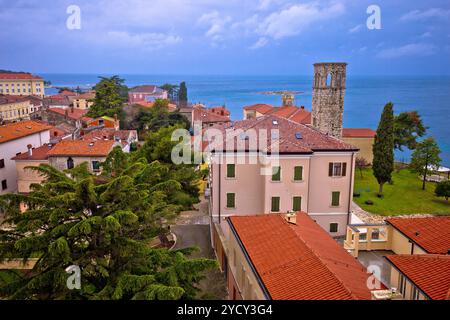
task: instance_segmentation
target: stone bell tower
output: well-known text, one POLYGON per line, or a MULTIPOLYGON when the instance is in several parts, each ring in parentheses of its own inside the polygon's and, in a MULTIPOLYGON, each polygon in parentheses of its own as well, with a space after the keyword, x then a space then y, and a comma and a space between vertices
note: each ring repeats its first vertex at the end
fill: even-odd
POLYGON ((316 63, 314 66, 314 75, 312 101, 312 122, 313 126, 322 132, 340 139, 342 138, 343 116, 344 99, 346 78, 346 63, 316 63))

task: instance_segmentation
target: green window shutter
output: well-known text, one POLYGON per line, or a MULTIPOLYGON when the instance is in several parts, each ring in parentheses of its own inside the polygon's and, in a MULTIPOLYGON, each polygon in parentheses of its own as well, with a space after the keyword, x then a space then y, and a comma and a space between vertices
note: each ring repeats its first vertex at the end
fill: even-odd
POLYGON ((329 232, 334 233, 338 232, 338 223, 330 223, 329 228, 330 226, 329 231, 329 232))
POLYGON ((332 206, 339 206, 339 204, 340 192, 332 192, 332 206))
POLYGON ((329 164, 329 172, 328 173, 330 177, 333 176, 333 164, 331 161, 329 164))
POLYGON ((301 211, 301 197, 299 196, 294 196, 293 199, 293 211, 301 211))
POLYGON ((346 176, 347 163, 345 162, 343 163, 342 164, 342 176, 346 176))
POLYGON ((233 193, 227 193, 227 208, 235 208, 235 194, 233 193))
POLYGON ((272 167, 272 181, 280 181, 281 179, 281 167, 279 166, 274 166, 276 167, 272 167))
POLYGON ((235 178, 235 164, 227 164, 227 178, 235 178))
POLYGON ((296 166, 294 169, 294 181, 299 181, 303 180, 302 173, 303 175, 303 167, 301 166, 296 166))
POLYGON ((281 209, 279 209, 280 205, 280 197, 272 197, 271 206, 271 211, 273 212, 277 212, 281 209))

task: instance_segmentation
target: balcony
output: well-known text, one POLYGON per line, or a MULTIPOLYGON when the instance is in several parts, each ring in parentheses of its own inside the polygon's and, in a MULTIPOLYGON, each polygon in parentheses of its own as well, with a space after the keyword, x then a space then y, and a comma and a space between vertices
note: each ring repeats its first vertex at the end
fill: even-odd
POLYGON ((350 252, 354 257, 358 257, 359 251, 386 250, 390 250, 390 227, 385 224, 353 224, 347 226, 346 238, 344 242, 344 248, 350 252))

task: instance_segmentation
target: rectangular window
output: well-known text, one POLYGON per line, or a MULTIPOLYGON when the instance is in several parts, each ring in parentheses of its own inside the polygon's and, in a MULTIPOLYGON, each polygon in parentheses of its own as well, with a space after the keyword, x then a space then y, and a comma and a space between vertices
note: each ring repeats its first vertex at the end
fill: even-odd
POLYGON ((332 192, 332 201, 331 205, 335 207, 339 206, 340 200, 340 192, 332 192))
POLYGON ((302 181, 303 179, 302 174, 303 176, 303 167, 301 166, 295 166, 294 171, 294 181, 302 181))
POLYGON ((294 196, 293 199, 293 211, 301 211, 301 198, 302 200, 301 196, 294 196))
POLYGON ((280 197, 272 197, 271 200, 271 211, 274 212, 279 212, 280 208, 280 197))
POLYGON ((7 188, 7 180, 2 180, 1 184, 2 186, 2 190, 6 190, 7 188))
POLYGON ((338 223, 330 223, 329 227, 329 231, 330 233, 334 233, 338 232, 338 223))
POLYGON ((98 161, 92 161, 92 167, 94 172, 96 172, 100 171, 100 162, 98 161))
POLYGON ((235 164, 227 164, 227 178, 235 178, 235 164))
POLYGON ((329 165, 329 174, 330 178, 332 176, 340 177, 338 176, 346 176, 346 171, 347 163, 343 162, 335 162, 337 163, 330 162, 329 165))
POLYGON ((226 195, 227 208, 235 208, 235 193, 227 193, 226 195))
POLYGON ((5 167, 5 163, 4 159, 0 159, 0 168, 4 168, 5 167))
POLYGON ((279 166, 276 166, 272 167, 272 181, 281 181, 281 167, 279 166))

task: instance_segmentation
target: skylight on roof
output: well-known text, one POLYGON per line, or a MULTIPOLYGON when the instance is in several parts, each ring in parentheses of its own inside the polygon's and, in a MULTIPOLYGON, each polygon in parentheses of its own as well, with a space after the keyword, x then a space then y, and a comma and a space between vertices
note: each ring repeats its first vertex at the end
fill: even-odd
POLYGON ((295 134, 296 139, 300 140, 301 138, 302 140, 302 134, 298 132, 296 133, 295 134))
POLYGON ((272 120, 273 125, 278 125, 278 121, 276 120, 272 120))

